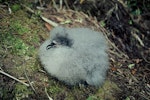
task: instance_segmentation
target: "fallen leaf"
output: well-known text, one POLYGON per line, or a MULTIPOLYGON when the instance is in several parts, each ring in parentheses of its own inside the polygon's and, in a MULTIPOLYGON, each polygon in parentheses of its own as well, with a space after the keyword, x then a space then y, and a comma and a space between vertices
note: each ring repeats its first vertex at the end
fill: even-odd
POLYGON ((134 75, 136 73, 137 69, 134 69, 130 72, 134 75))
POLYGON ((112 71, 116 71, 118 69, 114 67, 111 67, 111 68, 112 71))
POLYGON ((52 26, 50 24, 46 23, 45 24, 46 28, 50 31, 52 28, 52 26))

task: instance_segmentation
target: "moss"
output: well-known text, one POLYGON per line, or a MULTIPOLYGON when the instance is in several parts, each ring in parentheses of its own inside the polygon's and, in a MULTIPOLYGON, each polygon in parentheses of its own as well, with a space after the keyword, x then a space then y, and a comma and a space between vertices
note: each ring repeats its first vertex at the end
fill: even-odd
POLYGON ((29 46, 28 46, 23 42, 24 41, 19 38, 15 37, 10 33, 4 33, 2 34, 1 35, 1 41, 3 45, 4 48, 5 46, 7 50, 13 54, 22 55, 28 54, 29 46))
POLYGON ((21 7, 19 4, 15 4, 11 6, 12 11, 14 11, 14 12, 22 8, 21 7))
POLYGON ((50 86, 50 89, 49 87, 48 92, 52 93, 50 94, 55 94, 59 93, 62 89, 58 86, 50 86))
POLYGON ((98 97, 93 96, 89 96, 86 100, 102 100, 97 98, 98 97))
MULTIPOLYGON (((38 73, 38 68, 36 62, 37 49, 40 43, 38 42, 40 41, 39 34, 45 34, 45 30, 43 28, 42 24, 41 24, 36 16, 30 16, 24 11, 19 8, 15 8, 13 9, 18 9, 10 15, 3 17, 0 21, 0 57, 2 58, 0 61, 0 68, 2 65, 2 69, 3 69, 11 75, 17 78, 19 77, 23 77, 24 75, 24 68, 26 69, 27 73, 31 80, 31 82, 33 78, 37 83, 38 79, 43 79, 43 77, 41 76, 36 79, 37 76, 34 76, 35 73, 38 73)), ((33 94, 31 88, 29 88, 17 82, 16 82, 14 87, 10 86, 13 84, 6 84, 4 92, 0 92, 0 94, 0 98, 3 97, 11 97, 12 100, 19 100, 31 98, 30 95, 35 96, 35 94, 33 94), (13 88, 13 92, 6 88, 8 86, 9 88, 9 86, 13 88)), ((57 88, 53 88, 54 89, 50 91, 56 93, 57 88)), ((0 88, 0 91, 2 89, 4 88, 0 88)), ((1 98, 3 99, 5 99, 5 98, 1 98)), ((5 81, 4 84, 6 83, 5 81)))
POLYGON ((18 21, 12 21, 10 25, 10 28, 12 32, 15 32, 21 35, 29 32, 29 28, 24 26, 21 21, 17 20, 18 21))
POLYGON ((90 97, 86 100, 116 100, 115 96, 114 98, 114 93, 118 91, 120 91, 120 90, 115 83, 112 82, 108 80, 106 80, 104 84, 101 88, 100 87, 98 91, 95 95, 89 96, 90 97))
POLYGON ((20 100, 30 97, 28 96, 34 93, 24 85, 18 83, 17 85, 16 83, 15 90, 13 91, 15 94, 15 98, 13 99, 17 100, 20 100))

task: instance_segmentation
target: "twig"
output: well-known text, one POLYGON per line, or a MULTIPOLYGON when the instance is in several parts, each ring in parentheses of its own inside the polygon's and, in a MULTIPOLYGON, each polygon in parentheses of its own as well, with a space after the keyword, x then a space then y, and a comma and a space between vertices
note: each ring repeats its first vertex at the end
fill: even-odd
POLYGON ((122 56, 118 53, 111 50, 108 50, 108 52, 117 56, 120 58, 122 58, 122 56))
POLYGON ((32 11, 32 9, 28 7, 23 4, 21 4, 22 6, 32 13, 36 14, 35 13, 33 9, 32 11))
MULTIPOLYGON (((49 19, 46 18, 41 15, 40 17, 46 22, 55 27, 58 26, 58 23, 54 22, 49 19)), ((25 5, 21 4, 24 8, 25 8, 30 12, 34 14, 35 14, 35 11, 25 5)))
POLYGON ((60 5, 60 9, 62 9, 62 0, 59 0, 60 5))
POLYGON ((25 65, 25 59, 23 62, 23 67, 24 65, 23 69, 25 76, 29 84, 29 85, 33 91, 36 95, 36 99, 39 100, 40 100, 39 97, 38 93, 37 92, 33 86, 32 83, 29 78, 27 74, 26 68, 25 65))
POLYGON ((49 100, 53 100, 49 95, 47 92, 47 88, 45 86, 45 92, 49 100))
POLYGON ((68 6, 67 0, 64 0, 65 6, 66 4, 67 9, 70 9, 69 4, 68 6))
POLYGON ((54 8, 58 11, 58 7, 57 6, 55 0, 52 0, 54 8))
POLYGON ((55 27, 58 26, 58 23, 56 23, 42 16, 40 16, 44 21, 55 27))
MULTIPOLYGON (((117 50, 121 55, 124 56, 125 58, 129 59, 129 57, 124 53, 116 47, 116 45, 110 41, 109 39, 107 38, 108 41, 110 45, 111 44, 111 45, 114 49, 117 50)), ((117 56, 120 57, 120 56, 117 56)), ((117 53, 116 54, 117 54, 117 53)), ((118 54, 119 55, 119 54, 118 54)))
POLYGON ((144 47, 144 43, 143 42, 140 38, 134 31, 134 29, 132 33, 131 31, 132 36, 140 43, 140 45, 144 47))
POLYGON ((30 85, 26 83, 21 81, 21 80, 18 79, 12 76, 5 72, 1 70, 0 69, 0 73, 9 77, 10 78, 14 79, 14 80, 23 84, 27 86, 28 88, 29 86, 30 85))
POLYGON ((24 70, 25 76, 27 79, 29 83, 29 84, 34 92, 36 94, 37 94, 35 89, 32 84, 27 74, 25 68, 24 70))
POLYGON ((42 8, 42 4, 43 5, 41 0, 39 0, 40 5, 42 8))

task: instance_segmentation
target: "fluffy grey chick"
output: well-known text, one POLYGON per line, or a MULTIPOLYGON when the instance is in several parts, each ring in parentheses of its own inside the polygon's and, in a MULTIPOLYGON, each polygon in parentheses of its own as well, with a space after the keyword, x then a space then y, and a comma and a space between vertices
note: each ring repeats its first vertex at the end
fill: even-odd
POLYGON ((59 80, 64 82, 70 85, 74 85, 84 81, 85 82, 90 85, 95 86, 99 86, 103 83, 106 76, 106 72, 108 68, 109 65, 108 56, 106 52, 107 48, 107 44, 105 38, 102 33, 91 30, 87 28, 73 28, 55 27, 50 33, 50 38, 44 42, 41 46, 39 50, 39 57, 41 62, 45 69, 51 76, 55 77, 59 80))

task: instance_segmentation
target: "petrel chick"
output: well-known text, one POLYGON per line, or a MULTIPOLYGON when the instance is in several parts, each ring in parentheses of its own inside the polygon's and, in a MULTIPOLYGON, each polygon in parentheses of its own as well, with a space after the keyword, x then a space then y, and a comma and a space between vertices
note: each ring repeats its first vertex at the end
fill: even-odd
POLYGON ((104 82, 109 65, 108 55, 106 51, 108 48, 105 38, 101 32, 97 32, 92 30, 88 28, 66 28, 59 26, 53 29, 50 33, 50 38, 43 43, 40 47, 39 52, 39 56, 41 63, 47 72, 52 76, 58 79, 59 80, 64 82, 69 85, 73 85, 78 84, 82 82, 85 82, 90 85, 98 87, 104 82))

